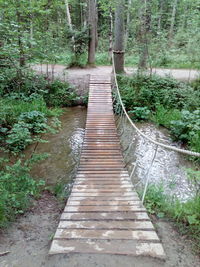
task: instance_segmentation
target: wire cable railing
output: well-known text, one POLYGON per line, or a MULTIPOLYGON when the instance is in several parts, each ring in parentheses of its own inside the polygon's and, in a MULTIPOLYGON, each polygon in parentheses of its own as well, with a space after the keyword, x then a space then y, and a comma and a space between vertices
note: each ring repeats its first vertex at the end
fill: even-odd
MULTIPOLYGON (((114 104, 115 102, 115 111, 118 115, 117 124, 117 128, 119 132, 120 137, 124 134, 125 130, 125 126, 128 122, 135 131, 145 140, 155 145, 155 148, 150 166, 146 174, 146 178, 143 195, 142 196, 142 202, 144 201, 148 186, 150 176, 149 174, 157 154, 158 148, 162 148, 189 156, 200 157, 200 153, 193 151, 183 149, 176 147, 160 142, 159 142, 148 136, 139 129, 129 116, 127 112, 123 103, 118 84, 116 71, 115 68, 114 56, 112 52, 112 59, 114 83, 113 90, 114 95, 113 102, 114 104), (120 125, 122 125, 121 130, 122 131, 119 131, 120 125)), ((128 145, 123 151, 125 155, 124 156, 124 160, 126 161, 128 153, 130 152, 132 146, 133 146, 135 139, 133 136, 132 138, 128 145)), ((133 168, 131 172, 130 176, 131 180, 133 176, 136 168, 137 163, 133 164, 133 168)), ((127 161, 126 166, 128 163, 127 161)))

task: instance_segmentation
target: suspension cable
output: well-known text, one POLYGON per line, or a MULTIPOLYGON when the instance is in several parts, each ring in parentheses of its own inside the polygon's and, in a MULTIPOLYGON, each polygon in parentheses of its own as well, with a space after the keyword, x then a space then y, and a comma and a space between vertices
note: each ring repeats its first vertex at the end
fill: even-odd
POLYGON ((112 58, 113 72, 115 84, 116 89, 119 101, 123 111, 126 117, 134 129, 143 137, 152 143, 159 146, 166 148, 166 149, 178 152, 184 154, 197 157, 200 157, 200 153, 192 151, 179 148, 162 143, 159 142, 146 135, 140 130, 139 129, 134 123, 129 116, 122 101, 117 80, 117 77, 115 68, 114 57, 113 52, 112 54, 112 58))

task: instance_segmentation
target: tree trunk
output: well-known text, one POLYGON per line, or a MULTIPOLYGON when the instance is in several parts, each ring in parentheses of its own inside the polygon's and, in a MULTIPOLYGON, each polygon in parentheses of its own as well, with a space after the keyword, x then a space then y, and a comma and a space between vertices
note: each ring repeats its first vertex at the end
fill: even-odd
POLYGON ((121 73, 124 72, 124 3, 125 5, 124 0, 118 0, 115 12, 115 25, 114 30, 115 34, 114 51, 114 55, 115 69, 117 73, 121 73))
POLYGON ((127 14, 126 23, 125 39, 125 45, 124 45, 126 49, 127 45, 129 36, 129 31, 130 17, 130 10, 132 2, 132 0, 128 0, 127 14))
MULTIPOLYGON (((32 5, 32 0, 29 0, 30 5, 31 9, 30 18, 30 37, 31 43, 33 39, 33 20, 32 5)), ((31 44, 30 46, 32 47, 32 43, 31 44)))
MULTIPOLYGON (((68 24, 71 31, 72 33, 73 29, 72 23, 69 7, 68 0, 63 0, 65 1, 66 15, 68 24)), ((74 38, 73 34, 72 36, 71 40, 72 38, 73 49, 75 52, 74 38)))
POLYGON ((109 14, 110 20, 110 25, 109 40, 109 61, 112 62, 112 55, 113 41, 113 20, 112 11, 110 7, 110 16, 109 14))
POLYGON ((18 39, 19 55, 19 64, 20 68, 24 67, 25 65, 25 59, 24 48, 22 38, 23 37, 22 32, 22 19, 20 11, 21 11, 21 7, 20 2, 17 2, 16 10, 16 14, 18 27, 18 39))
POLYGON ((175 21, 176 15, 177 6, 178 0, 174 0, 174 2, 172 12, 171 21, 169 33, 169 43, 170 47, 172 45, 172 41, 174 30, 175 21))
POLYGON ((159 14, 158 21, 158 31, 161 31, 161 24, 163 12, 163 0, 160 0, 159 14))
POLYGON ((96 6, 96 0, 89 0, 89 7, 88 5, 89 13, 88 19, 89 31, 89 35, 88 52, 88 64, 90 65, 94 65, 95 63, 95 54, 97 42, 97 23, 96 6))
POLYGON ((148 51, 148 47, 150 40, 150 33, 151 15, 150 4, 151 0, 142 0, 143 4, 141 12, 140 25, 140 45, 139 43, 140 49, 140 57, 139 59, 138 70, 146 70, 148 67, 148 63, 147 65, 148 59, 148 55, 149 57, 148 51))

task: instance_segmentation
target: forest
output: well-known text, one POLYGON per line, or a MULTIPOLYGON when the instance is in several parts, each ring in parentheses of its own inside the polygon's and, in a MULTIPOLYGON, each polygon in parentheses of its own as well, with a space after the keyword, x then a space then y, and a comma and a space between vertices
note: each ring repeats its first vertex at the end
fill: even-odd
MULTIPOLYGON (((0 228, 4 229, 30 208, 34 199, 38 199, 44 190, 48 190, 62 200, 66 200, 65 184, 49 187, 43 177, 36 179, 31 173, 32 167, 48 159, 48 153, 33 153, 27 157, 25 151, 31 145, 42 144, 48 142, 42 137, 47 134, 55 135, 62 127, 59 119, 64 108, 80 105, 87 106, 88 91, 80 95, 69 81, 57 78, 47 67, 51 65, 51 71, 57 65, 63 65, 67 71, 71 69, 80 70, 94 68, 100 66, 112 66, 112 53, 114 55, 117 78, 123 102, 132 120, 136 122, 150 122, 159 127, 166 127, 173 141, 182 147, 200 153, 200 76, 190 81, 179 81, 171 76, 163 77, 153 74, 152 69, 175 69, 200 70, 200 0, 89 0, 0 0, 0 163, 0 228), (45 70, 42 74, 33 70, 33 66, 45 66, 45 70), (128 68, 135 69, 133 74, 125 74, 128 68)), ((169 200, 165 193, 160 186, 151 185, 147 193, 146 205, 150 214, 158 214, 169 218, 179 225, 182 233, 191 237, 198 249, 200 248, 200 163, 199 158, 193 157, 186 158, 193 165, 188 171, 188 178, 194 191, 193 197, 185 202, 175 199, 169 200)))

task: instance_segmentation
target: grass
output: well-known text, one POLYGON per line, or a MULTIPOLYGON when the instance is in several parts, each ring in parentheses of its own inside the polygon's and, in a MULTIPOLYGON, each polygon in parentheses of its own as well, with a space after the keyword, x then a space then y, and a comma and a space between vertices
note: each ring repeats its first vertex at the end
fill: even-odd
MULTIPOLYGON (((31 204, 32 199, 39 197, 41 191, 44 185, 44 181, 40 180, 41 181, 35 181, 30 175, 31 165, 34 164, 30 160, 22 163, 21 159, 15 162, 17 163, 6 165, 6 160, 0 158, 0 228, 8 226, 8 224, 16 218, 19 214, 23 214, 28 208, 31 204)), ((32 160, 36 162, 37 160, 32 158, 32 160)), ((38 158, 41 159, 41 157, 38 158)))
POLYGON ((151 120, 157 124, 160 125, 167 127, 165 128, 170 128, 171 124, 171 121, 173 121, 181 119, 181 114, 180 110, 176 109, 168 109, 161 105, 160 105, 156 107, 156 111, 151 116, 151 120))
POLYGON ((161 218, 167 218, 171 220, 176 223, 181 234, 186 235, 188 238, 193 240, 195 248, 199 251, 200 247, 200 197, 198 194, 191 199, 186 201, 187 202, 182 202, 174 196, 167 195, 164 191, 162 185, 155 185, 151 184, 148 188, 144 204, 150 214, 154 214, 161 218))
POLYGON ((43 99, 44 98, 34 99, 35 100, 28 102, 23 101, 25 100, 20 100, 5 98, 1 98, 0 101, 0 122, 3 122, 3 124, 13 125, 17 120, 20 115, 20 114, 36 110, 41 112, 45 114, 47 117, 52 116, 56 116, 60 114, 62 110, 58 108, 50 109, 46 106, 46 104, 43 99))

